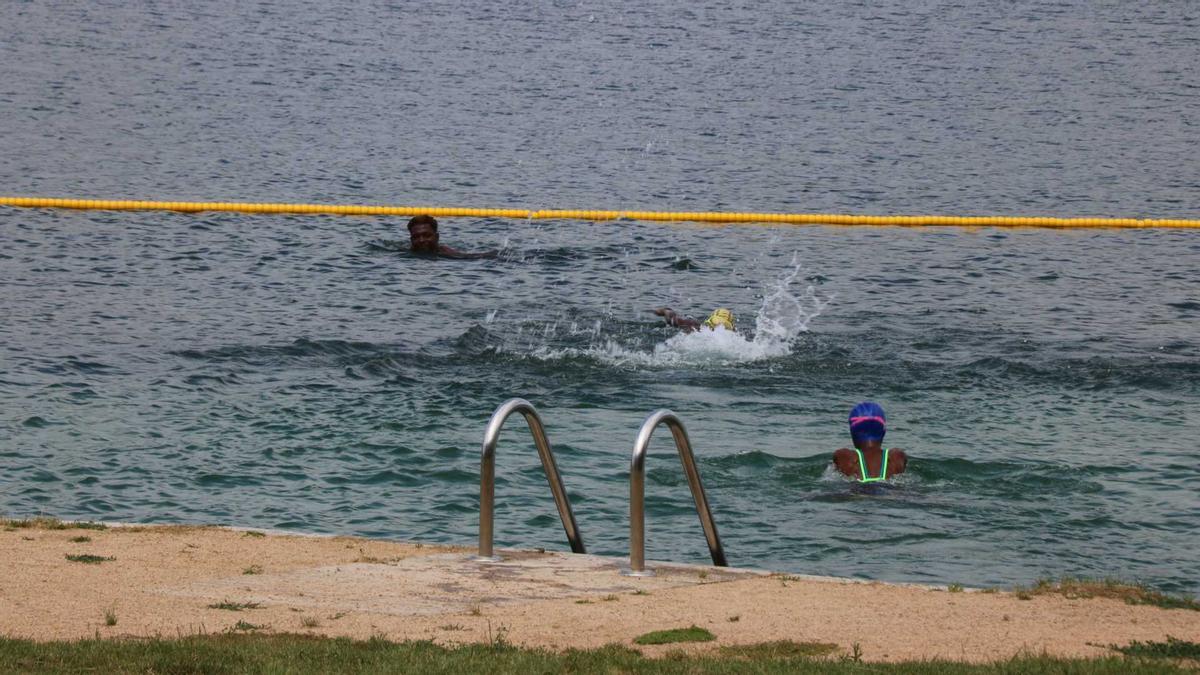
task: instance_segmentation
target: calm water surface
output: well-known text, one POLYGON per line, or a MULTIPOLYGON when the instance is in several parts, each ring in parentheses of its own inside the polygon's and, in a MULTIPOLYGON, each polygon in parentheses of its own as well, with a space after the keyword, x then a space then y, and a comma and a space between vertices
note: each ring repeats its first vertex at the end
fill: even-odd
MULTIPOLYGON (((0 221, 0 513, 138 521, 218 523, 470 544, 478 531, 478 448, 489 413, 508 396, 525 396, 541 409, 589 551, 617 555, 627 551, 628 458, 639 423, 656 407, 673 408, 687 423, 731 563, 799 572, 975 585, 1028 583, 1040 575, 1116 575, 1180 592, 1200 592, 1196 440, 1200 430, 1200 239, 1188 231, 1045 231, 776 228, 467 219, 444 220, 444 241, 466 249, 503 248, 499 260, 446 262, 403 253, 403 219, 2 210, 0 221), (912 454, 911 471, 884 495, 862 495, 827 470, 830 451, 846 443, 845 413, 861 398, 878 399, 889 412, 888 442, 912 454), (663 304, 699 316, 719 305, 733 308, 745 339, 678 338, 646 310, 663 304)), ((983 2, 830 7, 543 3, 513 9, 466 1, 425 6, 374 3, 144 4, 7 3, 0 7, 0 193, 136 198, 636 209, 1055 215, 1195 218, 1200 196, 1199 18, 1190 3, 1039 3, 999 8, 983 2)), ((567 548, 524 424, 515 419, 502 436, 497 486, 497 544, 567 548)), ((667 433, 659 433, 648 466, 648 557, 703 562, 708 553, 667 433)))

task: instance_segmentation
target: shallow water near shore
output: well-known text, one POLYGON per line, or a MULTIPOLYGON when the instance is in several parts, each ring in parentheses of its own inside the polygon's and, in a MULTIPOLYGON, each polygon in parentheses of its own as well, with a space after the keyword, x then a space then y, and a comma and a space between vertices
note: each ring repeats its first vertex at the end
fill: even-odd
MULTIPOLYGON (((918 582, 1015 585, 1046 575, 1118 576, 1178 592, 1200 592, 1195 440, 1200 434, 1200 239, 1186 231, 707 227, 654 223, 444 219, 443 242, 468 250, 502 249, 498 260, 442 261, 403 252, 403 219, 46 211, 0 209, 0 513, 105 520, 210 523, 468 544, 477 536, 479 443, 491 410, 512 395, 527 398, 541 411, 589 553, 627 554, 629 453, 643 418, 665 406, 686 422, 730 563, 792 572, 918 582), (888 410, 888 444, 911 453, 911 470, 880 493, 865 493, 829 472, 830 452, 847 443, 846 416, 853 403, 870 397, 888 410), (717 305, 733 309, 739 333, 679 336, 648 311, 664 305, 701 319, 717 305)), ((873 17, 816 8, 803 17, 769 4, 753 13, 726 7, 593 9, 567 4, 498 14, 481 4, 397 13, 384 7, 347 5, 337 21, 312 22, 317 5, 282 14, 266 6, 217 16, 170 4, 152 11, 9 5, 0 11, 18 30, 0 49, 13 71, 0 94, 14 112, 0 119, 3 192, 150 198, 646 209, 1192 217, 1200 184, 1185 151, 1199 140, 1188 73, 1197 51, 1195 20, 1176 7, 1036 5, 1010 16, 962 6, 936 23, 898 5, 873 17), (441 49, 394 48, 429 33, 445 36, 441 49), (304 67, 290 67, 298 35, 305 35, 304 67), (986 33, 984 52, 961 48, 986 33), (437 92, 436 107, 413 92, 437 92)), ((501 436, 497 472, 497 546, 567 547, 524 423, 514 418, 501 436)), ((647 557, 704 562, 704 537, 667 432, 657 432, 649 459, 647 557)))

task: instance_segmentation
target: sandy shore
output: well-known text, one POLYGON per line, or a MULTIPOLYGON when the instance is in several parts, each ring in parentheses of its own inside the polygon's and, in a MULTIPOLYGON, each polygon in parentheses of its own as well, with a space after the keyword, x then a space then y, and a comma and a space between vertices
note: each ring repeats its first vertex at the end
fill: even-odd
MULTIPOLYGON (((690 646, 690 650, 777 640, 834 643, 847 652, 857 643, 864 659, 889 661, 928 658, 989 661, 1024 653, 1076 656, 1110 655, 1105 645, 1174 638, 1200 642, 1200 611, 1129 605, 1112 599, 1069 599, 1055 595, 1023 596, 1005 592, 967 592, 694 566, 657 564, 654 578, 621 577, 618 559, 542 552, 504 552, 503 563, 474 562, 469 549, 338 537, 287 536, 211 527, 137 527, 93 529, 0 528, 0 634, 48 641, 82 637, 165 636, 245 629, 365 638, 430 639, 446 644, 487 641, 501 634, 509 643, 558 649, 625 643, 648 631, 697 625, 714 632, 718 641, 690 646), (106 558, 92 563, 68 560, 68 555, 106 558)), ((679 646, 640 648, 651 655, 679 646)))

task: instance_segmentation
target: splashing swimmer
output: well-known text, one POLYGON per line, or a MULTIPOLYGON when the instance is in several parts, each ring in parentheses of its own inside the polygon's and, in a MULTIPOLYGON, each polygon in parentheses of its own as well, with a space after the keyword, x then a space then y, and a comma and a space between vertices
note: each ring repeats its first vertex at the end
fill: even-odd
POLYGON ((886 432, 886 416, 882 406, 870 401, 865 401, 854 406, 849 415, 849 423, 854 449, 842 448, 834 452, 833 459, 834 466, 843 474, 863 483, 881 482, 905 471, 908 457, 903 450, 882 447, 882 441, 886 432))
POLYGON ((736 332, 735 319, 731 311, 725 308, 716 308, 705 321, 700 322, 690 318, 681 316, 670 308, 662 307, 652 310, 657 315, 663 317, 668 325, 680 328, 687 332, 691 332, 703 329, 710 330, 716 330, 722 328, 731 332, 736 332))
POLYGON ((430 215, 418 215, 410 220, 407 226, 410 236, 410 250, 414 253, 454 259, 469 259, 496 258, 498 254, 497 250, 477 253, 463 252, 439 243, 438 222, 430 215))

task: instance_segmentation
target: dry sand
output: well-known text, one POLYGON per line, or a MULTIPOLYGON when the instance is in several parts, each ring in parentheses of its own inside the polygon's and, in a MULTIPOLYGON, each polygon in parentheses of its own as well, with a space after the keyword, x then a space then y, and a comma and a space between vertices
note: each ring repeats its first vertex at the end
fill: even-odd
MULTIPOLYGON (((619 575, 620 559, 555 553, 504 551, 502 563, 475 562, 469 549, 340 537, 265 535, 220 527, 111 527, 107 530, 2 528, 0 536, 0 634, 42 640, 88 637, 173 636, 233 630, 242 621, 267 631, 399 640, 430 639, 446 644, 487 641, 499 635, 515 645, 561 648, 626 644, 647 631, 698 625, 716 634, 717 642, 688 645, 689 651, 777 640, 836 643, 844 652, 859 644, 864 659, 888 661, 933 658, 988 662, 1024 653, 1085 657, 1112 654, 1103 646, 1171 637, 1200 642, 1200 612, 1128 605, 1120 601, 1040 595, 1024 600, 1009 592, 949 592, 943 589, 771 574, 759 571, 651 563, 658 575, 646 579, 619 575), (66 559, 76 553, 113 558, 93 565, 66 559), (259 604, 239 611, 209 607, 222 602, 259 604), (107 625, 106 612, 116 617, 116 625, 107 625)), ((649 656, 680 646, 640 647, 649 656)))

